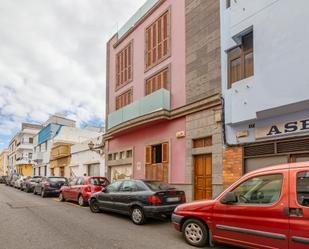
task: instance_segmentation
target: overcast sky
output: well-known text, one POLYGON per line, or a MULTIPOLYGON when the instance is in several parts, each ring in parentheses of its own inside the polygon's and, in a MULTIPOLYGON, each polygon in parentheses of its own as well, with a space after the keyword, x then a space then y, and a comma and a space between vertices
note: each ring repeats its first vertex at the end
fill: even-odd
POLYGON ((20 127, 21 122, 33 122, 37 123, 44 122, 50 114, 57 113, 65 114, 69 118, 75 119, 80 126, 88 123, 97 125, 102 124, 105 113, 105 47, 107 41, 146 0, 10 0, 0 0, 0 150, 8 145, 9 140, 20 127))

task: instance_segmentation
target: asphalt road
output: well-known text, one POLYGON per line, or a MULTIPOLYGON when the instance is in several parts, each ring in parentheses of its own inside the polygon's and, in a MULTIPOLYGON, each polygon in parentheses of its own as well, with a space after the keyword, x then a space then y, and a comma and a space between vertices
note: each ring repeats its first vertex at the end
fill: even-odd
MULTIPOLYGON (((142 226, 136 226, 127 217, 110 213, 92 214, 88 207, 80 207, 73 203, 61 203, 55 198, 43 198, 0 184, 0 248, 3 249, 177 249, 195 248, 186 244, 183 240, 181 234, 174 230, 168 222, 152 220, 148 223, 142 226)), ((218 249, 227 249, 232 247, 219 246, 218 249)))

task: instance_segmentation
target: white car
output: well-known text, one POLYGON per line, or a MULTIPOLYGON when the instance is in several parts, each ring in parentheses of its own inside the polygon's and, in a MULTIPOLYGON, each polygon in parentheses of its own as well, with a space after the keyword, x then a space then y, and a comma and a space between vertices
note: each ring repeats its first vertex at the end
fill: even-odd
POLYGON ((20 189, 21 187, 22 180, 23 181, 28 177, 26 176, 21 176, 15 181, 14 186, 14 187, 20 189))

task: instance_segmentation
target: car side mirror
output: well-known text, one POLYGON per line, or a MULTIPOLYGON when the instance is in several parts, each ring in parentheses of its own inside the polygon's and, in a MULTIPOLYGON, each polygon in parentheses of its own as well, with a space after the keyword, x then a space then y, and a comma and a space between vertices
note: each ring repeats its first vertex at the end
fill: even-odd
POLYGON ((229 192, 221 199, 221 203, 224 204, 232 204, 237 202, 237 198, 234 192, 229 192))

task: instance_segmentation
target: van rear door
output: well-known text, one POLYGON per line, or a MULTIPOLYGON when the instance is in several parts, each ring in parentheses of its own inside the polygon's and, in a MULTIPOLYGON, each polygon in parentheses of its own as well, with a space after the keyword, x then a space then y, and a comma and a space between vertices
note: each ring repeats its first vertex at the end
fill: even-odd
POLYGON ((287 212, 290 218, 290 249, 309 249, 309 163, 308 167, 300 168, 290 168, 290 202, 289 209, 285 212, 287 212))

